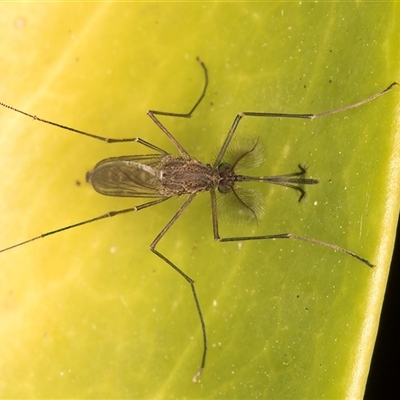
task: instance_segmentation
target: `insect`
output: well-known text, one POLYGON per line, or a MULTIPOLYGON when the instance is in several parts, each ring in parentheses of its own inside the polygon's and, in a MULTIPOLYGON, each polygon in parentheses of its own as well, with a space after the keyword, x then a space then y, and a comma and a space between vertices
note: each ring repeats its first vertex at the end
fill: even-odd
POLYGON ((374 267, 371 262, 351 251, 339 246, 316 239, 291 233, 273 234, 254 236, 220 237, 217 209, 217 191, 223 195, 231 195, 250 218, 257 218, 257 212, 252 202, 241 194, 238 187, 247 182, 269 183, 286 187, 295 190, 299 193, 299 202, 305 195, 304 185, 313 185, 318 183, 317 179, 305 178, 306 168, 300 165, 297 172, 275 176, 255 176, 241 175, 236 172, 240 164, 253 155, 258 144, 257 142, 236 156, 233 162, 225 162, 226 155, 237 128, 243 117, 261 117, 313 119, 341 112, 358 107, 375 99, 390 91, 397 83, 393 83, 383 90, 363 100, 351 105, 315 114, 304 114, 257 112, 242 112, 237 114, 213 164, 205 164, 192 157, 159 120, 159 116, 190 118, 202 101, 206 93, 208 85, 208 72, 204 63, 197 58, 204 75, 204 85, 200 96, 188 113, 178 113, 150 110, 146 113, 172 143, 180 154, 173 155, 154 145, 138 137, 132 138, 111 138, 99 136, 43 119, 2 103, 0 105, 31 118, 53 126, 108 143, 135 142, 154 152, 153 154, 121 156, 102 160, 86 175, 86 179, 98 193, 111 196, 146 198, 150 200, 139 205, 111 212, 45 233, 0 250, 4 252, 54 234, 118 215, 141 210, 161 203, 174 196, 184 196, 185 200, 172 218, 150 244, 150 250, 173 269, 189 284, 199 319, 202 335, 203 348, 199 368, 193 378, 194 383, 198 380, 206 364, 207 350, 207 331, 194 280, 165 255, 157 250, 157 246, 172 226, 199 193, 210 192, 213 236, 215 241, 222 242, 280 239, 293 239, 324 246, 352 257, 370 267, 374 267))

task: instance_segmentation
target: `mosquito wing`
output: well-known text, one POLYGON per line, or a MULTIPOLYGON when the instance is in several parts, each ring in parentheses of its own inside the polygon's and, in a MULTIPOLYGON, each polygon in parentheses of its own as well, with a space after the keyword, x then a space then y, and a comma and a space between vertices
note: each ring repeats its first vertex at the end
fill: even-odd
POLYGON ((160 173, 159 166, 164 154, 154 155, 138 155, 109 158, 101 161, 95 166, 93 170, 87 173, 86 178, 87 182, 90 182, 95 190, 104 195, 122 197, 133 197, 160 198, 164 197, 160 192, 160 173))

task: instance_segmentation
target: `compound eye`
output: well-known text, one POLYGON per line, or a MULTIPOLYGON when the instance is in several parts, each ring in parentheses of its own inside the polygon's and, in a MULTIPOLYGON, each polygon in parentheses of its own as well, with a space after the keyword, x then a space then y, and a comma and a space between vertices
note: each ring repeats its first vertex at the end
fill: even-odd
POLYGON ((218 185, 218 191, 223 194, 226 194, 230 192, 231 190, 231 188, 226 186, 222 184, 218 185))
POLYGON ((226 163, 221 163, 218 167, 218 172, 220 175, 221 176, 225 175, 225 173, 231 169, 231 168, 230 164, 226 163))

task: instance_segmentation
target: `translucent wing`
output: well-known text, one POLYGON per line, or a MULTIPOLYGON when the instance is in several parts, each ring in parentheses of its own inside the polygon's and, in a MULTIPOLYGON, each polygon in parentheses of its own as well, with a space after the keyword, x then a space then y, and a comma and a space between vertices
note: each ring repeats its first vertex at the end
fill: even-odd
POLYGON ((162 159, 166 155, 160 154, 155 155, 142 155, 124 156, 106 159, 101 161, 95 166, 93 170, 87 173, 86 178, 87 182, 90 182, 95 190, 103 195, 123 197, 135 197, 160 198, 165 197, 160 194, 160 175, 159 166, 162 159))

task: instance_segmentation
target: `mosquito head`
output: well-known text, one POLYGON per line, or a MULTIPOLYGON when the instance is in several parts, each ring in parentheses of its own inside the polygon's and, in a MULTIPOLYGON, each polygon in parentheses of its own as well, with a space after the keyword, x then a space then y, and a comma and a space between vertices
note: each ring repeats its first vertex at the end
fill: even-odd
POLYGON ((226 163, 221 163, 218 167, 219 180, 218 187, 218 191, 223 194, 229 193, 232 189, 234 185, 235 181, 235 177, 236 175, 233 169, 230 164, 226 163))
POLYGON ((240 140, 236 140, 231 143, 224 157, 224 161, 217 166, 217 170, 219 177, 218 191, 224 194, 230 192, 237 181, 238 176, 236 172, 238 170, 245 170, 257 167, 264 161, 264 154, 263 147, 259 142, 259 138, 253 138, 245 138, 240 140))

